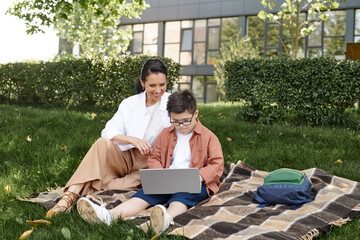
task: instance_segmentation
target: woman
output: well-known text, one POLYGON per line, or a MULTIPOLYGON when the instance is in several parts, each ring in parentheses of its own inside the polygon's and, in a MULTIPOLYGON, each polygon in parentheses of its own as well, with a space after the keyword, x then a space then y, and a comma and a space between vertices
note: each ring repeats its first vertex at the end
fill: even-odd
POLYGON ((101 134, 102 137, 95 142, 86 155, 73 175, 67 183, 64 190, 65 193, 56 205, 46 213, 46 217, 49 218, 70 208, 80 196, 92 193, 99 190, 110 190, 114 189, 125 190, 135 190, 140 183, 139 169, 147 168, 147 156, 150 152, 157 136, 164 128, 170 126, 170 120, 166 110, 166 106, 169 94, 165 92, 167 83, 167 69, 164 63, 158 59, 149 59, 143 66, 138 85, 138 94, 130 97, 122 101, 116 113, 107 123, 101 134))

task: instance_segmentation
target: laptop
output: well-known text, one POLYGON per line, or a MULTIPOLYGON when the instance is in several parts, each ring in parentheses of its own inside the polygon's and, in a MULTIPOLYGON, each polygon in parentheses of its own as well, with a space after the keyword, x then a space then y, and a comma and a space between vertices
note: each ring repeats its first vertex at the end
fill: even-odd
POLYGON ((178 192, 199 193, 201 192, 201 184, 199 172, 199 168, 180 168, 176 169, 140 169, 139 171, 143 190, 145 194, 173 194, 178 192))

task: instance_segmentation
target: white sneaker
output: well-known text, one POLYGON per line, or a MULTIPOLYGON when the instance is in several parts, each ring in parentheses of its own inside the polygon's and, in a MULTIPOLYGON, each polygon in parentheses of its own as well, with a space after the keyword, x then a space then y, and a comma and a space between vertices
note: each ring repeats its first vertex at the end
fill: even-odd
POLYGON ((171 216, 167 214, 166 208, 162 205, 157 205, 153 207, 150 214, 150 222, 152 227, 157 234, 162 234, 168 228, 170 224, 174 224, 173 220, 171 216))
POLYGON ((113 221, 112 215, 111 215, 110 211, 106 209, 103 205, 100 206, 94 203, 88 199, 84 197, 83 197, 78 200, 77 205, 77 210, 81 217, 86 221, 92 223, 100 223, 102 222, 108 224, 106 225, 110 225, 113 221))

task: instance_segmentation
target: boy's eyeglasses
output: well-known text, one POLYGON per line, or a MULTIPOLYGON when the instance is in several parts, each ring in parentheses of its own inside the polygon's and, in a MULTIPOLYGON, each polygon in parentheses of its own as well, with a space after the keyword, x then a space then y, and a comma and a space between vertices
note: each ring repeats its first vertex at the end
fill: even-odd
POLYGON ((192 115, 190 120, 181 122, 173 122, 170 118, 170 123, 175 126, 180 126, 182 124, 183 126, 187 126, 190 125, 195 112, 195 110, 192 115))

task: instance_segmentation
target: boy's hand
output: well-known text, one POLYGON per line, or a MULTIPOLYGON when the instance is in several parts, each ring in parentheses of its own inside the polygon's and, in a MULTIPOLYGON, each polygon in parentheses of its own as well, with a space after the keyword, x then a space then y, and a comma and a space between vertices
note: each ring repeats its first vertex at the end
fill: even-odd
POLYGON ((200 174, 200 180, 202 183, 203 179, 202 176, 200 174))

